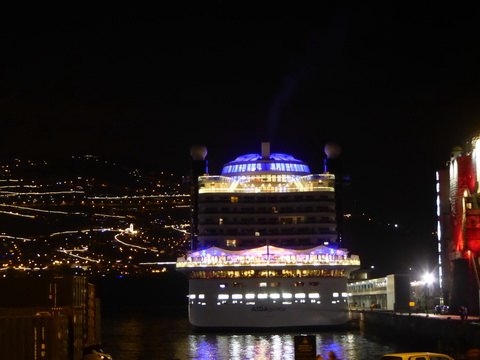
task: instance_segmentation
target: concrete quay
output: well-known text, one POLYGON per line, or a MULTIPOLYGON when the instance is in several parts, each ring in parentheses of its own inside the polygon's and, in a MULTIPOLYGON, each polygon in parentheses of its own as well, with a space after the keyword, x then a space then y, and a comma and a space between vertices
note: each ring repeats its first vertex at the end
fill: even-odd
POLYGON ((368 335, 372 335, 398 342, 406 342, 411 346, 410 351, 435 351, 453 354, 464 354, 468 349, 475 348, 480 348, 480 321, 478 317, 469 317, 463 320, 457 315, 440 315, 421 313, 402 313, 390 311, 372 310, 351 310, 350 315, 352 322, 368 335))

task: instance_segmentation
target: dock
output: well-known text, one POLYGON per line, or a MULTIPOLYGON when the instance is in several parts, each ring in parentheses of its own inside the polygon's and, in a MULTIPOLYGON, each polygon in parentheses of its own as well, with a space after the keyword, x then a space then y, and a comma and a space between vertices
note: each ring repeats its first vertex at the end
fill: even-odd
POLYGON ((438 352, 451 353, 465 353, 467 349, 476 348, 480 348, 480 320, 478 316, 463 319, 458 315, 440 315, 424 313, 403 313, 390 311, 374 310, 366 310, 356 309, 350 311, 350 317, 353 325, 369 335, 377 336, 387 339, 394 340, 396 343, 404 341, 408 341, 410 345, 422 349, 431 348, 438 352))

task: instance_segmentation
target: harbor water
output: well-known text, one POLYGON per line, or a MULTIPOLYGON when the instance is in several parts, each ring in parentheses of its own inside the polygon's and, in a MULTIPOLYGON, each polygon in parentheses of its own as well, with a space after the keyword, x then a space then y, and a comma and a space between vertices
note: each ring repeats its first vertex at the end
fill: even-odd
POLYGON ((294 340, 296 335, 316 335, 316 352, 326 358, 329 351, 334 351, 339 359, 358 360, 377 359, 383 354, 401 350, 398 345, 386 343, 363 335, 358 331, 330 331, 284 332, 252 333, 219 333, 194 331, 189 324, 186 310, 168 307, 162 309, 132 308, 126 307, 111 309, 104 314, 102 324, 102 338, 104 345, 104 350, 112 355, 115 360, 127 360, 196 359, 201 360, 232 359, 242 360, 247 359, 270 359, 283 360, 294 359, 294 340))
POLYGON ((387 344, 364 337, 360 332, 350 331, 309 332, 303 333, 299 332, 239 333, 231 332, 227 333, 199 332, 193 330, 190 326, 187 315, 184 311, 166 308, 162 311, 151 312, 146 309, 124 309, 125 313, 110 313, 104 317, 102 325, 103 331, 103 339, 105 351, 111 354, 114 360, 149 360, 196 359, 200 360, 235 359, 239 360, 252 359, 258 360, 265 359, 287 360, 294 359, 294 340, 296 335, 315 335, 317 352, 327 359, 327 353, 333 349, 339 359, 358 360, 377 359, 383 354, 396 351, 396 347, 391 344, 387 344))
POLYGON ((249 333, 237 332, 221 333, 196 331, 190 326, 186 306, 187 283, 180 275, 173 273, 167 276, 151 278, 119 278, 96 281, 97 293, 102 305, 101 328, 101 340, 104 350, 112 355, 114 360, 187 360, 262 359, 294 360, 295 336, 302 335, 314 335, 316 339, 316 353, 321 354, 326 360, 328 351, 334 351, 340 360, 358 360, 379 359, 382 354, 395 352, 418 351, 438 351, 422 342, 410 343, 400 342, 396 339, 385 340, 371 334, 364 333, 360 330, 340 331, 330 331, 280 332, 273 330, 267 333, 249 333))

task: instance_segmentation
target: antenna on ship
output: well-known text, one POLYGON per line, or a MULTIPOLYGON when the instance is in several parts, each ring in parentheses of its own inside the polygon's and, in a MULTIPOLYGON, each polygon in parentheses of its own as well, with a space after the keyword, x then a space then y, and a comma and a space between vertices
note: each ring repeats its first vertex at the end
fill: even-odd
POLYGON ((262 142, 261 145, 261 155, 263 160, 268 160, 270 157, 270 142, 262 142))

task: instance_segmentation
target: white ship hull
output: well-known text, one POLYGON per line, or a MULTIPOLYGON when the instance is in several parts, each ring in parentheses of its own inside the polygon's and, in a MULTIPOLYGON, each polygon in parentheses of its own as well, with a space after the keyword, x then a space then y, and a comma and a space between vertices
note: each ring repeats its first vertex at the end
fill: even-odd
POLYGON ((241 279, 243 287, 239 288, 232 286, 236 281, 228 279, 189 279, 189 318, 192 325, 198 328, 273 328, 338 326, 348 323, 348 307, 346 295, 346 278, 293 278, 241 279), (260 282, 268 283, 266 287, 258 287, 260 282), (304 286, 294 286, 300 279, 304 286), (279 285, 275 287, 267 286, 272 284, 279 285), (218 287, 221 283, 225 288, 218 287))

